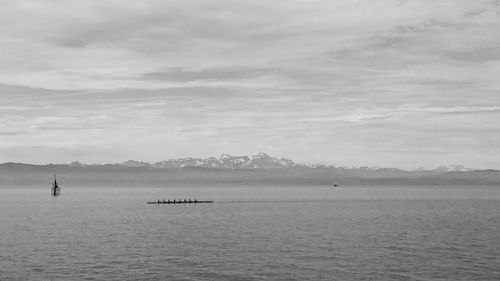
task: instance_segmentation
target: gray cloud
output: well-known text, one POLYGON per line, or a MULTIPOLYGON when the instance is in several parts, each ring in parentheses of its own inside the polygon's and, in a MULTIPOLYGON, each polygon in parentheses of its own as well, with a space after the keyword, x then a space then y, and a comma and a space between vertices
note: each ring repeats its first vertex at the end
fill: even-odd
POLYGON ((25 134, 25 132, 1 132, 0 130, 0 136, 17 136, 25 134))
POLYGON ((0 161, 25 159, 29 162, 42 161, 48 156, 65 161, 74 160, 76 156, 89 162, 112 162, 134 158, 155 161, 188 155, 210 156, 222 153, 251 154, 262 151, 305 162, 318 161, 339 165, 421 166, 452 163, 479 167, 498 151, 495 140, 499 132, 491 127, 499 120, 500 60, 500 38, 494 35, 500 27, 498 1, 457 1, 395 0, 367 1, 291 0, 284 4, 277 1, 234 1, 224 0, 170 1, 151 0, 141 1, 108 0, 22 1, 4 0, 0 12, 0 110, 0 161), (35 153, 31 147, 41 147, 35 153))
POLYGON ((179 69, 172 69, 167 71, 159 72, 147 73, 143 76, 147 79, 153 79, 175 81, 182 81, 180 82, 203 80, 235 80, 253 78, 260 76, 268 75, 274 72, 272 69, 256 69, 234 68, 224 68, 220 69, 191 70, 179 69))

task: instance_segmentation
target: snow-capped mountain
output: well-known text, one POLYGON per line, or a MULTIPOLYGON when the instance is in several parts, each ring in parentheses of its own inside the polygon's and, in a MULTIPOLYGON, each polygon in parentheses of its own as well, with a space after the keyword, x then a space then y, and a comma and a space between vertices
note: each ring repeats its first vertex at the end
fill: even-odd
POLYGON ((440 172, 461 172, 472 171, 473 169, 465 167, 462 165, 449 165, 445 166, 443 165, 434 170, 436 170, 440 172))
MULTIPOLYGON (((154 168, 171 168, 194 167, 216 168, 223 169, 269 169, 291 167, 295 166, 294 162, 288 159, 271 157, 264 153, 260 153, 252 156, 233 156, 226 154, 222 154, 218 159, 213 157, 204 159, 200 158, 181 158, 162 161, 149 165, 154 168)), ((130 162, 128 161, 122 164, 130 162)))
POLYGON ((150 166, 150 164, 146 162, 137 161, 133 160, 129 160, 122 163, 121 164, 122 166, 129 167, 146 167, 150 166))
POLYGON ((156 169, 169 168, 176 168, 197 167, 217 169, 275 169, 296 167, 298 168, 321 169, 330 169, 337 172, 391 172, 396 174, 401 172, 422 173, 432 173, 463 172, 474 171, 472 169, 459 165, 442 166, 436 169, 417 168, 408 171, 397 169, 370 167, 365 166, 361 167, 337 167, 321 164, 294 163, 291 159, 271 157, 265 153, 261 153, 251 156, 234 156, 226 154, 222 154, 219 158, 214 157, 204 158, 195 158, 191 157, 172 159, 157 162, 153 164, 141 161, 129 160, 121 163, 111 164, 85 164, 75 161, 64 165, 71 167, 100 167, 100 166, 156 169))

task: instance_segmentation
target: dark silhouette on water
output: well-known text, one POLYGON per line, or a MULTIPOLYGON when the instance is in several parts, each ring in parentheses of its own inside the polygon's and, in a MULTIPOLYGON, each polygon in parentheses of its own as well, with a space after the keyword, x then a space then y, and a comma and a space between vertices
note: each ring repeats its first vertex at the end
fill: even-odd
POLYGON ((60 195, 60 191, 61 187, 58 184, 56 179, 56 175, 54 173, 54 181, 52 185, 51 191, 51 195, 55 196, 59 196, 60 195))
POLYGON ((151 204, 189 204, 208 203, 213 203, 213 201, 212 200, 198 201, 195 197, 194 201, 190 199, 188 200, 184 199, 184 200, 179 199, 177 200, 174 199, 173 201, 164 199, 162 200, 158 199, 157 201, 151 201, 146 203, 151 204))

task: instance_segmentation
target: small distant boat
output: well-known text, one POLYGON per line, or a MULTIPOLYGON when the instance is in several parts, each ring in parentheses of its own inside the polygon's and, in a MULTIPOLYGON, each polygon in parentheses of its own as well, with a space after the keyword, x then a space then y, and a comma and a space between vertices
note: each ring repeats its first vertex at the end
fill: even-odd
POLYGON ((333 186, 334 187, 338 187, 340 185, 338 183, 334 183, 333 186))
POLYGON ((51 195, 55 196, 59 196, 60 194, 60 192, 61 188, 57 182, 55 173, 54 176, 54 181, 52 185, 51 191, 51 195))

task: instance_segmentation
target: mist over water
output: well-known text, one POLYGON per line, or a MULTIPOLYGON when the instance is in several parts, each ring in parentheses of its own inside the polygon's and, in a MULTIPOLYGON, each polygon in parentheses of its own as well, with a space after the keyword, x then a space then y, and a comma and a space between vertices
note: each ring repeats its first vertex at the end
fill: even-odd
POLYGON ((500 232, 500 187, 340 187, 336 188, 307 186, 289 187, 276 186, 242 187, 195 186, 181 188, 139 187, 135 188, 83 187, 65 187, 60 197, 50 197, 48 188, 0 188, 0 256, 2 263, 0 274, 2 280, 321 280, 499 280, 500 232), (214 200, 214 204, 146 205, 147 200, 189 199, 214 200))

